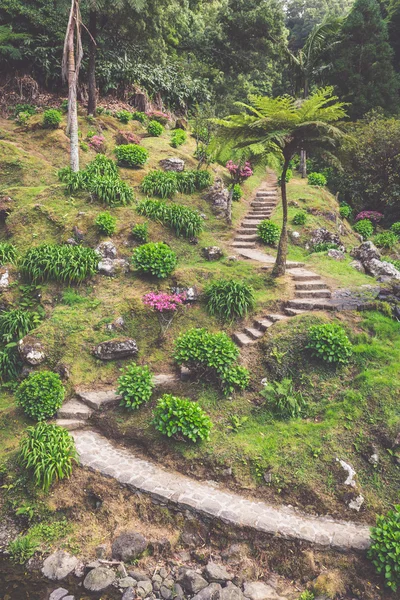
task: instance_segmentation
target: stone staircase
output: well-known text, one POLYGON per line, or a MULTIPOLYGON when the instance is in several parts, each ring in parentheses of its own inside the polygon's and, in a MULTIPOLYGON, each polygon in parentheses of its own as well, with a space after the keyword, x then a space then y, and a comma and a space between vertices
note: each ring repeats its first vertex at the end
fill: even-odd
POLYGON ((232 244, 232 248, 255 248, 257 239, 257 226, 264 220, 270 218, 271 214, 277 203, 278 197, 276 183, 266 184, 266 187, 257 191, 254 200, 250 203, 251 208, 244 218, 238 231, 237 232, 232 244))

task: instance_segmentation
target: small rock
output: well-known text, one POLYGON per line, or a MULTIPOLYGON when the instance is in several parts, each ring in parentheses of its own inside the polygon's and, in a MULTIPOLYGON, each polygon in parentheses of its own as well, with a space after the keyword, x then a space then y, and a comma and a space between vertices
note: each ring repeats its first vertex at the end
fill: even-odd
POLYGON ((173 595, 172 590, 165 586, 166 585, 161 585, 160 590, 161 595, 164 600, 170 600, 170 599, 173 595))
POLYGON ((295 207, 295 208, 299 208, 300 204, 296 201, 293 200, 288 202, 288 206, 295 207))
POLYGON ((184 592, 180 584, 176 583, 174 586, 173 590, 175 599, 182 600, 184 597, 184 592))
POLYGON ((264 481, 268 484, 270 484, 272 481, 272 472, 270 471, 265 471, 263 475, 264 481))
POLYGON ((137 587, 136 590, 136 594, 142 598, 144 598, 150 594, 152 593, 153 589, 152 584, 150 580, 146 580, 142 581, 138 581, 137 587))
POLYGON ((354 260, 349 263, 349 264, 358 271, 362 273, 365 273, 365 269, 361 261, 357 260, 354 260))
POLYGON ((182 381, 188 381, 191 377, 191 373, 190 369, 184 366, 181 366, 180 369, 180 377, 182 381))
POLYGON ((72 232, 73 230, 73 235, 76 241, 79 243, 83 242, 84 240, 85 235, 83 231, 81 230, 76 226, 74 226, 72 232))
POLYGON ((184 567, 179 570, 179 574, 178 581, 181 585, 184 591, 190 594, 196 594, 206 587, 208 586, 208 582, 200 575, 193 570, 184 567))
POLYGON ((229 467, 222 470, 222 475, 225 476, 232 476, 233 471, 231 467, 229 467))
POLYGON ((131 577, 127 576, 118 580, 117 584, 119 588, 125 589, 126 588, 131 588, 135 587, 138 583, 131 577))
POLYGON ((30 365, 35 366, 40 364, 46 359, 46 355, 42 343, 36 338, 32 336, 28 335, 21 339, 18 343, 18 351, 22 360, 26 363, 30 365))
POLYGON ((223 255, 223 252, 221 248, 216 246, 210 246, 208 247, 204 247, 202 250, 203 255, 208 261, 212 261, 221 259, 223 255))
POLYGON ((79 245, 77 241, 73 238, 69 238, 66 240, 66 244, 68 245, 75 246, 79 245))
POLYGON ((290 234, 291 238, 295 239, 293 240, 298 240, 300 237, 300 233, 297 231, 292 231, 290 234))
POLYGON ((49 579, 55 581, 61 580, 68 576, 75 568, 78 562, 78 559, 66 552, 60 550, 60 551, 55 552, 46 558, 43 564, 42 571, 43 575, 49 579))
POLYGON ((60 600, 66 596, 68 595, 68 590, 67 590, 64 588, 58 588, 52 592, 49 597, 49 600, 60 600))
POLYGON ((117 573, 122 579, 127 577, 128 575, 126 568, 123 562, 122 562, 118 565, 117 569, 117 573))
POLYGON ((74 570, 74 575, 78 578, 80 579, 84 577, 86 569, 86 566, 84 562, 83 561, 79 561, 74 570))
POLYGON ((348 476, 344 482, 344 486, 345 485, 353 487, 356 487, 356 480, 355 482, 356 473, 354 469, 349 464, 344 461, 339 459, 340 458, 336 458, 336 461, 339 462, 342 467, 348 474, 348 476))
POLYGON ((356 498, 351 500, 348 504, 349 508, 350 508, 359 512, 364 502, 364 498, 360 493, 356 498))
MULTIPOLYGON (((147 549, 148 543, 144 536, 135 532, 125 532, 117 537, 112 544, 112 557, 117 560, 121 560, 125 562, 138 558, 147 549)), ((132 573, 129 573, 130 576, 136 578, 132 573)))
POLYGON ((213 582, 194 596, 193 596, 192 600, 220 600, 222 588, 219 583, 213 582))
POLYGON ((337 250, 333 249, 329 249, 327 255, 331 258, 338 261, 344 260, 345 256, 344 252, 337 250))
POLYGON ((224 583, 232 579, 232 577, 227 571, 225 567, 213 562, 209 562, 206 566, 204 570, 204 577, 210 582, 224 583))
POLYGON ((231 255, 227 257, 227 261, 233 262, 237 262, 238 260, 238 256, 234 255, 231 255))
POLYGON ((312 246, 315 246, 322 243, 328 243, 337 245, 339 250, 344 251, 344 248, 340 239, 339 235, 334 233, 329 232, 326 228, 322 227, 315 230, 311 232, 311 238, 310 242, 312 246))
POLYGON ((167 158, 159 161, 161 168, 165 171, 181 172, 184 171, 185 167, 185 162, 184 160, 177 157, 170 157, 172 158, 167 158))
POLYGON ((98 567, 91 570, 87 575, 84 580, 83 585, 86 590, 96 592, 102 591, 106 589, 113 584, 116 578, 114 571, 106 567, 98 567))
POLYGON ((9 273, 8 269, 5 269, 3 273, 0 276, 0 291, 4 291, 8 289, 10 284, 9 277, 9 273))
POLYGON ((136 570, 130 570, 128 571, 128 575, 137 581, 141 581, 150 580, 150 578, 146 572, 138 569, 134 569, 136 570))
POLYGON ((244 597, 242 592, 240 588, 230 582, 228 582, 227 586, 221 589, 220 600, 244 600, 244 597))
POLYGON ((214 212, 221 215, 225 215, 227 210, 229 195, 229 190, 225 186, 222 179, 220 177, 216 177, 213 184, 209 189, 206 195, 206 200, 212 203, 212 207, 214 212))
POLYGON ((379 452, 377 447, 373 445, 373 452, 369 458, 369 463, 373 465, 374 467, 378 466, 379 462, 379 452))
POLYGON ((113 242, 109 241, 104 241, 99 244, 95 250, 97 254, 103 258, 110 259, 116 259, 117 257, 117 251, 116 247, 113 242))
POLYGON ((115 262, 113 259, 107 258, 105 258, 98 262, 98 272, 103 275, 111 277, 115 275, 116 271, 116 267, 115 262))
POLYGON ((135 356, 138 352, 138 348, 135 340, 128 338, 123 339, 117 339, 103 342, 96 346, 93 351, 93 354, 98 358, 105 361, 114 360, 135 356))
POLYGON ((278 600, 281 598, 273 587, 260 581, 250 582, 244 584, 244 590, 243 592, 245 597, 251 600, 278 600))
POLYGON ((103 544, 96 547, 95 550, 96 557, 100 559, 104 559, 107 555, 107 546, 104 544, 103 544))
POLYGON ((130 587, 125 590, 122 597, 122 600, 135 600, 136 598, 136 593, 134 588, 132 587, 130 587))

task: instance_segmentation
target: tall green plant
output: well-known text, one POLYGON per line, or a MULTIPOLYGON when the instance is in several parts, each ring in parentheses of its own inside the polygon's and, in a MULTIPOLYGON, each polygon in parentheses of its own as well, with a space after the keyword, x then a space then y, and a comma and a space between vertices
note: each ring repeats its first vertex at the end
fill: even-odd
POLYGON ((234 280, 223 280, 221 279, 210 283, 205 290, 205 296, 207 304, 207 310, 212 316, 216 316, 225 321, 231 321, 236 318, 241 318, 247 315, 255 306, 254 288, 243 282, 234 280))

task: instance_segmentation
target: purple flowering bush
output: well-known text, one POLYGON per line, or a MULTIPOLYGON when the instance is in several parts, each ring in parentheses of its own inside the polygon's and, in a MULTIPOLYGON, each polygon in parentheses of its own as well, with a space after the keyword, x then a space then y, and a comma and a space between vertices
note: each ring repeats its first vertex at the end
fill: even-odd
POLYGON ((94 150, 98 153, 104 153, 105 149, 105 140, 104 136, 100 135, 95 135, 90 138, 89 143, 90 148, 94 150))
POLYGON ((175 293, 171 294, 163 292, 150 292, 143 297, 143 303, 147 306, 151 308, 156 312, 160 326, 161 337, 165 337, 166 333, 172 322, 178 310, 184 303, 186 299, 186 293, 176 294, 175 293))
POLYGON ((246 161, 243 165, 239 164, 235 164, 231 159, 226 164, 226 168, 227 168, 234 182, 238 183, 242 182, 247 179, 253 175, 253 170, 251 166, 250 162, 246 161))
POLYGON ((382 219, 384 215, 381 213, 377 211, 363 211, 359 213, 358 213, 355 219, 355 223, 356 222, 367 219, 370 221, 374 224, 375 224, 379 223, 382 219))

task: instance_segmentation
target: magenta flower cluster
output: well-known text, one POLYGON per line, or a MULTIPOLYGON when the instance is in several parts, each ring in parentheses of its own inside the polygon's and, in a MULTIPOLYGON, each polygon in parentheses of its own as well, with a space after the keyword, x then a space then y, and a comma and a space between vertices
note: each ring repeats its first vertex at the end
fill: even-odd
POLYGON ((149 111, 146 113, 149 118, 152 119, 162 119, 169 120, 169 115, 166 113, 162 111, 156 110, 152 110, 154 111, 149 111))
POLYGON ((231 159, 226 163, 226 167, 233 178, 239 178, 242 180, 246 179, 253 175, 253 171, 249 162, 247 160, 243 166, 235 164, 231 159))
POLYGON ((183 304, 186 299, 186 293, 176 294, 171 294, 159 292, 152 292, 147 294, 143 298, 143 303, 147 306, 151 307, 156 311, 160 313, 167 312, 174 312, 183 304))
POLYGON ((100 135, 95 135, 90 138, 89 142, 89 146, 97 152, 102 152, 104 148, 104 144, 105 140, 104 136, 100 135))
POLYGON ((355 222, 366 219, 370 220, 372 223, 376 223, 380 222, 384 215, 381 213, 377 211, 363 211, 359 213, 358 213, 355 219, 355 222))

